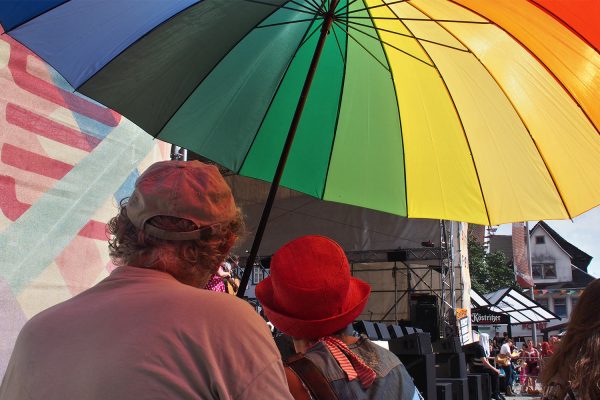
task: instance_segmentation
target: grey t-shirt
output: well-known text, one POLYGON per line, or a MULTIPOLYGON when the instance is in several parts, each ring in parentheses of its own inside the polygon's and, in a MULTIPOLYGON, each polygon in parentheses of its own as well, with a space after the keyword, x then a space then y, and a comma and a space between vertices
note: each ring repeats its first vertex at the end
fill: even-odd
POLYGON ((279 353, 265 323, 247 303, 230 295, 195 288, 180 283, 170 275, 159 271, 133 267, 119 267, 105 280, 83 293, 38 314, 25 325, 18 338, 0 390, 0 400, 31 399, 49 400, 212 399, 291 399, 279 353))

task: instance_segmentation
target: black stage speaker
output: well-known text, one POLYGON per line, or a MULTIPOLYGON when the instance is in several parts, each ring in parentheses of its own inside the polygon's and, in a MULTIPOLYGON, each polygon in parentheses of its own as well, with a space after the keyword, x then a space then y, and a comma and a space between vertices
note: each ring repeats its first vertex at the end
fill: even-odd
POLYGON ((389 325, 388 328, 389 333, 391 339, 400 338, 406 335, 405 334, 405 333, 400 325, 389 325))
POLYGON ((401 354, 412 355, 432 354, 433 352, 429 333, 421 332, 419 333, 414 333, 397 338, 389 340, 388 345, 390 351, 397 355, 401 354))
POLYGON ((468 380, 465 376, 465 378, 437 378, 435 383, 452 383, 452 400, 469 400, 468 380))
MULTIPOLYGON (((489 374, 487 373, 468 373, 469 378, 471 375, 480 377, 481 392, 482 394, 481 400, 491 400, 491 390, 492 392, 491 385, 491 378, 489 374)), ((470 385, 470 380, 469 382, 469 387, 470 385)))
POLYGON ((438 383, 436 384, 437 394, 437 400, 452 400, 452 384, 450 383, 438 383))
POLYGON ((436 372, 437 377, 444 378, 467 378, 467 367, 464 353, 460 352, 461 353, 435 354, 436 372))
POLYGON ((469 395, 469 400, 484 400, 483 394, 482 387, 482 376, 478 374, 468 374, 467 377, 468 381, 469 395))
POLYGON ((396 354, 406 368, 409 374, 413 379, 416 386, 423 396, 425 400, 436 400, 437 398, 435 374, 435 364, 434 360, 435 354, 429 354, 416 355, 396 354))
POLYGON ((440 339, 433 344, 433 348, 435 353, 446 354, 463 352, 464 351, 460 343, 460 339, 454 335, 453 337, 443 338, 440 339))
POLYGON ((369 339, 374 340, 379 340, 378 333, 373 322, 369 321, 360 320, 353 323, 353 329, 357 332, 361 334, 365 334, 369 339))
POLYGON ((410 302, 410 308, 411 324, 415 327, 420 328, 424 331, 430 333, 432 341, 436 341, 439 336, 439 319, 437 301, 437 297, 434 295, 411 295, 410 302))
POLYGON ((386 341, 390 340, 391 338, 388 328, 386 325, 380 322, 378 322, 373 325, 375 325, 375 329, 378 335, 379 340, 386 341))

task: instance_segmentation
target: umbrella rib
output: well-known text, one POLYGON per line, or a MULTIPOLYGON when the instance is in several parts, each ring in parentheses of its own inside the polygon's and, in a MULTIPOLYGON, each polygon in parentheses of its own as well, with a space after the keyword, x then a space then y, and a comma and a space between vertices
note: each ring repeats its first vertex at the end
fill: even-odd
MULTIPOLYGON (((320 28, 320 26, 316 26, 312 32, 309 35, 305 36, 299 45, 299 48, 303 47, 306 42, 308 42, 320 28)), ((316 20, 317 20, 317 18, 313 19, 316 20)), ((310 30, 310 27, 309 28, 310 30)), ((295 58, 295 55, 294 56, 295 58)))
MULTIPOLYGON (((461 126, 469 151, 473 164, 480 190, 482 201, 483 201, 488 221, 488 224, 491 224, 490 216, 481 181, 478 170, 477 171, 475 160, 469 139, 466 133, 466 130, 459 112, 453 97, 445 80, 434 60, 429 57, 434 67, 438 72, 438 74, 447 92, 451 102, 461 126)), ((417 41, 418 44, 425 53, 429 56, 429 54, 421 42, 417 41)), ((402 23, 407 30, 412 34, 413 34, 412 30, 401 20, 402 23)), ((390 11, 395 15, 394 11, 390 7, 390 11)), ((419 8, 418 10, 422 12, 419 8)), ((427 15, 426 13, 423 14, 427 15)))
MULTIPOLYGON (((555 189, 560 199, 564 209, 571 220, 573 217, 568 209, 562 194, 552 173, 536 141, 533 137, 529 128, 517 108, 500 83, 488 68, 482 61, 481 59, 471 52, 477 61, 488 73, 502 92, 523 125, 536 149, 548 173, 551 179, 555 189)), ((441 24, 438 25, 460 43, 467 48, 469 47, 454 34, 441 24)), ((547 68, 543 62, 538 59, 539 62, 547 68)), ((422 12, 427 16, 427 13, 419 9, 422 12)), ((581 108, 586 116, 585 112, 581 108)), ((576 104, 580 104, 576 102, 576 104)))
POLYGON ((353 36, 350 32, 339 25, 337 21, 333 22, 342 30, 356 43, 376 61, 385 69, 390 72, 391 72, 388 66, 387 66, 381 61, 369 50, 353 36))
POLYGON ((322 11, 315 3, 309 2, 308 3, 312 6, 314 6, 314 8, 312 8, 308 6, 305 4, 300 3, 294 0, 288 0, 289 2, 305 9, 314 13, 322 11))
MULTIPOLYGON (((462 49, 457 47, 442 43, 430 40, 423 38, 417 37, 411 34, 407 34, 387 29, 381 28, 377 28, 370 25, 364 24, 354 21, 347 21, 351 24, 376 30, 398 35, 401 36, 415 39, 421 41, 433 44, 452 49, 463 52, 471 52, 467 49, 462 49)), ((362 32, 359 28, 353 27, 355 29, 362 32)))
POLYGON ((261 28, 265 28, 279 26, 284 25, 288 25, 298 23, 313 21, 314 18, 309 18, 305 19, 295 20, 282 22, 269 24, 264 25, 260 25, 255 28, 261 28))
POLYGON ((304 13, 308 14, 313 15, 316 10, 312 10, 308 8, 306 9, 299 9, 283 5, 284 4, 276 4, 265 1, 257 0, 242 0, 244 1, 257 4, 266 5, 274 7, 278 10, 279 9, 287 9, 293 11, 304 13))
POLYGON ((309 34, 309 32, 315 23, 317 19, 317 15, 315 14, 311 22, 307 28, 303 36, 294 52, 295 53, 291 56, 286 69, 282 75, 282 77, 275 90, 268 106, 262 117, 262 119, 255 132, 252 141, 248 147, 240 166, 239 170, 235 172, 239 173, 245 162, 251 150, 262 127, 271 107, 273 104, 281 86, 284 81, 287 74, 292 63, 298 52, 305 42, 305 39, 312 36, 320 27, 320 25, 316 27, 316 28, 313 32, 309 34))
POLYGON ((357 9, 350 11, 349 11, 345 14, 348 15, 358 12, 366 11, 377 8, 406 2, 411 0, 397 0, 392 2, 379 4, 372 6, 368 6, 363 8, 357 9))
MULTIPOLYGON (((336 120, 332 138, 330 152, 327 164, 327 168, 323 185, 323 189, 321 195, 321 199, 324 198, 328 180, 330 167, 337 135, 339 121, 341 110, 343 95, 345 84, 347 62, 348 40, 346 39, 345 45, 346 55, 344 55, 338 41, 337 35, 335 33, 335 28, 332 28, 339 48, 342 59, 343 65, 342 80, 340 84, 340 91, 336 116, 336 120)), ((334 17, 334 23, 339 27, 340 23, 336 23, 336 19, 334 17)))
POLYGON ((356 19, 360 19, 383 20, 390 20, 411 21, 434 22, 439 22, 437 23, 444 22, 457 23, 480 24, 492 24, 487 21, 471 21, 459 20, 437 19, 410 18, 398 17, 399 16, 393 17, 365 17, 353 16, 351 18, 356 19))
POLYGON ((339 40, 335 29, 332 29, 337 46, 340 53, 341 58, 345 65, 346 61, 346 60, 341 48, 339 40))
POLYGON ((347 3, 347 4, 338 10, 337 9, 336 16, 336 17, 340 17, 340 16, 344 15, 344 10, 346 10, 354 3, 359 0, 352 0, 348 2, 347 3))
MULTIPOLYGON (((379 37, 376 37, 372 35, 354 27, 350 27, 353 29, 358 32, 362 33, 364 35, 380 42, 395 49, 396 50, 421 62, 431 67, 435 67, 435 66, 420 58, 407 52, 392 44, 383 40, 379 37)), ((350 36, 350 34, 347 30, 348 35, 350 36)), ((355 40, 357 39, 352 38, 355 40)))
POLYGON ((324 9, 322 4, 320 5, 315 1, 317 0, 306 0, 306 1, 315 6, 315 10, 319 12, 324 12, 324 9))

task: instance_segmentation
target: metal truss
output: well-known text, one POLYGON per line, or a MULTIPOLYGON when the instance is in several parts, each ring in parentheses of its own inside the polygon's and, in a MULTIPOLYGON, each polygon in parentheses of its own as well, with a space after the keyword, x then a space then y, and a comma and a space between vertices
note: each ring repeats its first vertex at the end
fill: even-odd
POLYGON ((397 315, 397 306, 405 298, 411 294, 417 293, 435 295, 438 300, 438 317, 441 337, 446 337, 456 333, 455 313, 456 306, 455 269, 452 253, 454 236, 454 226, 451 222, 449 229, 445 221, 440 221, 440 239, 441 247, 435 248, 428 248, 406 249, 387 251, 349 252, 348 256, 352 263, 359 263, 401 261, 405 265, 399 269, 395 262, 393 268, 370 269, 371 272, 380 271, 391 271, 394 278, 394 290, 374 290, 373 293, 394 293, 394 303, 379 320, 383 322, 389 314, 397 315), (396 289, 397 273, 405 273, 408 279, 409 287, 405 290, 396 289), (439 287, 434 286, 434 279, 439 279, 439 287), (438 273, 439 277, 434 276, 433 271, 438 273), (420 286, 426 289, 415 289, 420 286))
MULTIPOLYGON (((383 271, 391 271, 394 279, 394 290, 373 290, 372 293, 394 293, 394 304, 386 312, 380 320, 380 322, 384 321, 389 314, 396 316, 398 304, 409 295, 418 293, 435 295, 438 300, 438 318, 441 338, 454 334, 456 330, 455 315, 456 302, 455 283, 455 269, 452 250, 454 246, 454 224, 440 220, 440 247, 428 247, 401 249, 361 251, 350 251, 346 252, 350 264, 364 264, 382 262, 395 262, 392 268, 369 269, 370 272, 383 271), (408 289, 397 289, 397 278, 398 274, 406 274, 409 284, 408 289), (434 283, 435 279, 439 279, 439 287, 435 287, 434 283), (397 262, 401 262, 403 267, 398 267, 397 262), (420 285, 426 289, 416 289, 420 285), (434 271, 438 273, 439 277, 435 275, 434 271)), ((270 263, 270 256, 262 256, 253 266, 261 268, 266 277, 270 263)), ((242 273, 246 257, 240 256, 238 264, 238 273, 242 273)))

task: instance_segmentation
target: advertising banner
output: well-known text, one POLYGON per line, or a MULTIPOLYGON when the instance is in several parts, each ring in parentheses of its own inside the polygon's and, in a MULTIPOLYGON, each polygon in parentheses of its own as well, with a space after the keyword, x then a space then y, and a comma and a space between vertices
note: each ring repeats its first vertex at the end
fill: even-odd
POLYGON ((471 321, 473 325, 501 325, 510 323, 510 318, 508 315, 491 311, 487 308, 483 307, 471 310, 471 321))

